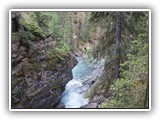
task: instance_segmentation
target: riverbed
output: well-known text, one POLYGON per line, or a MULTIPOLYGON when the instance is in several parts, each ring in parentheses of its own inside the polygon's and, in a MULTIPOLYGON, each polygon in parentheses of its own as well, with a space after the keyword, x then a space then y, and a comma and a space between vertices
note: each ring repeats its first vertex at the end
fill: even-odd
POLYGON ((88 63, 81 57, 76 57, 78 63, 72 70, 73 79, 68 82, 65 88, 65 90, 62 95, 61 102, 64 103, 66 109, 67 108, 78 108, 87 104, 88 104, 89 101, 88 98, 85 98, 85 92, 88 88, 89 90, 89 85, 83 84, 86 83, 91 83, 85 81, 93 81, 91 80, 98 76, 102 73, 102 69, 101 69, 104 63, 104 59, 98 61, 94 60, 96 62, 88 63))

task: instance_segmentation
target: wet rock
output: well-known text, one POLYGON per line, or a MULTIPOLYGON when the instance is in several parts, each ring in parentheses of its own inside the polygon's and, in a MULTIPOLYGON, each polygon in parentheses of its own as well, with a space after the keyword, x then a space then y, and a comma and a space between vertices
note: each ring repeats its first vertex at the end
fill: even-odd
POLYGON ((58 104, 55 108, 65 108, 65 105, 61 102, 59 103, 58 104))
POLYGON ((18 48, 20 44, 18 43, 20 42, 15 42, 17 43, 12 44, 12 50, 14 51, 18 51, 18 48))
POLYGON ((57 108, 63 108, 63 106, 61 103, 58 107, 57 104, 60 100, 61 96, 68 81, 72 79, 72 69, 75 65, 77 63, 75 59, 70 55, 67 56, 64 61, 60 61, 59 63, 54 66, 50 64, 49 59, 47 59, 47 53, 48 53, 50 49, 45 49, 47 44, 50 48, 54 47, 56 42, 51 38, 47 37, 46 40, 37 41, 33 43, 36 48, 36 53, 29 54, 27 48, 24 46, 19 46, 18 41, 16 41, 12 47, 12 92, 11 90, 12 102, 11 107, 14 108, 29 108, 33 109, 38 108, 42 108, 47 109, 52 108, 57 106, 57 108))
POLYGON ((98 108, 98 103, 90 103, 89 104, 79 107, 81 108, 98 108))
POLYGON ((17 56, 17 54, 13 53, 12 55, 12 59, 16 58, 17 56))
POLYGON ((87 90, 97 82, 97 76, 98 78, 100 73, 101 74, 103 73, 99 70, 102 69, 103 69, 101 65, 97 64, 99 67, 94 68, 94 64, 90 64, 86 63, 82 57, 77 57, 78 64, 72 69, 73 79, 67 83, 66 87, 65 88, 65 92, 63 94, 61 101, 62 102, 64 103, 66 108, 78 108, 82 106, 88 108, 95 108, 97 107, 99 102, 98 100, 93 102, 93 100, 91 103, 90 99, 85 98, 88 97, 89 94, 86 93, 87 90), (96 74, 94 73, 97 72, 96 74), (86 106, 83 106, 84 105, 86 106))
POLYGON ((22 52, 18 55, 24 56, 28 55, 26 54, 28 53, 24 51, 22 52))
POLYGON ((20 46, 19 50, 21 51, 25 51, 27 49, 23 46, 20 46))
POLYGON ((106 98, 102 95, 97 95, 99 96, 95 95, 92 100, 93 101, 97 101, 95 102, 101 103, 105 102, 106 98))

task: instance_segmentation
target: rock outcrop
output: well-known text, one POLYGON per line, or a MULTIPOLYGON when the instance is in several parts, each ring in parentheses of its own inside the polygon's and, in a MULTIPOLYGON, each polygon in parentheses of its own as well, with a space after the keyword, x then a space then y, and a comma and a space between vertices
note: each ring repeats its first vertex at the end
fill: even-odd
POLYGON ((98 108, 98 103, 94 102, 96 103, 89 103, 86 105, 79 107, 82 108, 98 108))
POLYGON ((59 61, 57 64, 53 65, 50 64, 51 59, 47 56, 48 52, 52 50, 56 45, 56 42, 52 36, 49 36, 42 40, 32 42, 32 46, 33 50, 22 44, 21 43, 17 33, 13 33, 12 36, 12 67, 11 88, 11 106, 13 109, 16 108, 28 108, 42 109, 40 108, 46 109, 55 108, 60 99, 66 85, 68 81, 72 79, 72 69, 75 65, 76 64, 76 60, 70 55, 66 56, 64 60, 59 61))

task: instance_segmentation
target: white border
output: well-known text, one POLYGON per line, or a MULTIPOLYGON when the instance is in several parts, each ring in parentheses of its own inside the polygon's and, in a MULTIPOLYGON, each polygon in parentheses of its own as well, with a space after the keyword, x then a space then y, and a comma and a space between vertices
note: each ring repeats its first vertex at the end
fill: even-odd
POLYGON ((12 111, 150 111, 151 109, 151 10, 149 9, 10 9, 9 12, 9 110, 12 111), (149 13, 149 109, 12 109, 11 106, 11 91, 10 93, 11 89, 11 12, 14 11, 67 11, 65 12, 74 11, 148 11, 149 13))

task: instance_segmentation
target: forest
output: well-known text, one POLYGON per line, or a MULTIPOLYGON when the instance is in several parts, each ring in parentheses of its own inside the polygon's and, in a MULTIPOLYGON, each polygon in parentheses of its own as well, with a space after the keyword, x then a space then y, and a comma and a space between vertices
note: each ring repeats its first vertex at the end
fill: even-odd
POLYGON ((124 108, 133 109, 149 109, 149 36, 149 11, 87 11, 89 12, 81 11, 49 11, 11 11, 11 60, 12 68, 11 75, 11 109, 50 109, 85 108, 108 109, 112 108, 120 109, 124 108))

